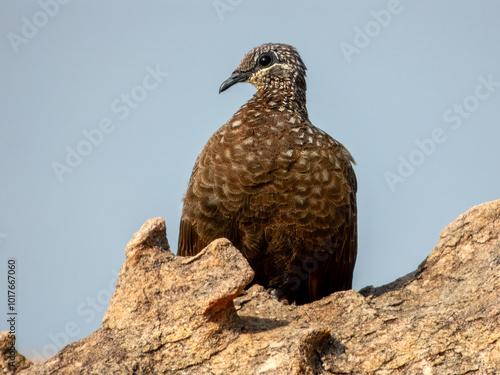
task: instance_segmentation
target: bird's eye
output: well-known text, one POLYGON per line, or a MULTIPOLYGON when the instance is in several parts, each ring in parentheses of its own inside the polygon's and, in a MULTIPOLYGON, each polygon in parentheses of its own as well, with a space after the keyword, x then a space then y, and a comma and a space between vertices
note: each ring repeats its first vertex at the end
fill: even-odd
POLYGON ((267 67, 267 66, 271 65, 272 61, 272 57, 268 54, 264 54, 260 56, 258 61, 259 65, 263 67, 267 67))

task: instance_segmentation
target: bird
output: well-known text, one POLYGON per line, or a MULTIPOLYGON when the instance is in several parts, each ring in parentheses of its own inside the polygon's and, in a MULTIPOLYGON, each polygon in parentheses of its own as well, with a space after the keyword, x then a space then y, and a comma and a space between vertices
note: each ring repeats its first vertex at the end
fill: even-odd
POLYGON ((353 166, 355 162, 348 150, 339 142, 310 122, 306 106, 306 67, 296 49, 290 45, 278 43, 266 43, 253 49, 245 55, 230 77, 220 85, 219 94, 240 82, 252 83, 256 90, 254 96, 211 136, 196 160, 183 202, 178 245, 178 256, 194 256, 216 238, 228 238, 247 260, 256 274, 251 285, 258 284, 272 291, 282 301, 299 305, 313 302, 338 291, 351 289, 353 272, 357 254, 357 181, 353 166))

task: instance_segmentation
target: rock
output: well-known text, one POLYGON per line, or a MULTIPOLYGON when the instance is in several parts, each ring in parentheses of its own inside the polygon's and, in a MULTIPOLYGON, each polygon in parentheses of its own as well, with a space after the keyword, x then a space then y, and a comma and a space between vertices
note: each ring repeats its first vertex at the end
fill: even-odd
POLYGON ((33 363, 21 355, 14 349, 14 352, 12 352, 12 339, 9 335, 9 331, 0 331, 0 374, 16 374, 21 370, 27 368, 33 363), (14 359, 15 366, 9 366, 10 363, 12 363, 12 358, 14 359))
POLYGON ((242 255, 228 240, 220 239, 213 242, 196 257, 188 258, 174 257, 167 246, 165 220, 158 218, 147 221, 126 247, 127 258, 120 271, 115 292, 111 299, 100 329, 87 337, 62 349, 56 356, 45 363, 35 365, 27 374, 48 374, 54 372, 68 374, 86 373, 97 374, 158 374, 191 367, 203 362, 224 349, 238 334, 239 321, 232 301, 253 278, 253 272, 242 255))
POLYGON ((279 302, 258 284, 243 292, 243 288, 252 280, 253 272, 239 252, 225 239, 216 240, 194 258, 177 258, 169 251, 163 219, 150 219, 127 245, 127 258, 121 269, 116 289, 100 329, 86 338, 65 347, 52 359, 24 370, 21 374, 78 373, 101 374, 143 374, 166 373, 191 374, 427 374, 500 374, 500 204, 500 200, 474 207, 443 230, 437 246, 417 270, 385 286, 339 292, 310 304, 297 307, 279 302))

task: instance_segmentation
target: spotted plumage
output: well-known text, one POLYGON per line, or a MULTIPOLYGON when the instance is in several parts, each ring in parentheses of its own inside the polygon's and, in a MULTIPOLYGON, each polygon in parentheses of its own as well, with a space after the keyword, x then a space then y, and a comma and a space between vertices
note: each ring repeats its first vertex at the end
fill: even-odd
POLYGON ((336 140, 310 123, 306 107, 306 68, 296 50, 289 45, 272 43, 259 46, 248 53, 228 80, 221 85, 220 92, 239 82, 251 82, 258 91, 229 121, 213 134, 196 160, 185 198, 180 227, 178 254, 184 256, 195 255, 216 238, 226 237, 245 255, 255 272, 254 282, 277 290, 290 301, 300 304, 316 300, 339 290, 350 289, 357 250, 356 179, 352 166, 353 160, 349 152, 336 140))

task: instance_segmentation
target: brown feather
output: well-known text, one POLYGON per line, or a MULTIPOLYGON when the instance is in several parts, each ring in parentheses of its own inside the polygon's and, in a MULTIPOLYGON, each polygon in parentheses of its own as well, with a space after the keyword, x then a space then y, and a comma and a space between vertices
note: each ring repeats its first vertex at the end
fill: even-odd
POLYGON ((178 255, 186 256, 195 255, 212 241, 220 237, 226 237, 243 253, 256 273, 254 281, 267 287, 278 288, 288 300, 305 303, 321 298, 333 292, 351 288, 357 249, 356 179, 352 166, 353 158, 341 144, 309 122, 305 102, 305 66, 293 47, 281 44, 266 44, 248 52, 231 78, 221 86, 221 91, 241 77, 257 86, 257 93, 236 114, 209 139, 196 161, 185 198, 180 228, 178 255), (259 62, 265 54, 272 56, 272 65, 263 67, 259 62))

